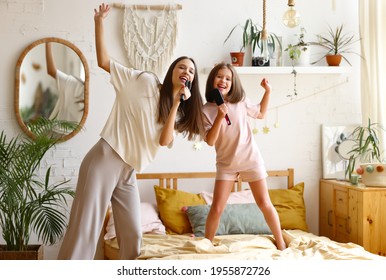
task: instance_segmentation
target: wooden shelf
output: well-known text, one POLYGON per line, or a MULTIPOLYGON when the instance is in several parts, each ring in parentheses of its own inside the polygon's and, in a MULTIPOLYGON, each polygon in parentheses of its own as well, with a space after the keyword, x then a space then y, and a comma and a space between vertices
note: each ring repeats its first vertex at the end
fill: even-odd
MULTIPOLYGON (((294 68, 290 66, 274 67, 259 67, 247 66, 245 67, 235 67, 239 75, 245 75, 268 74, 291 74, 294 68)), ((337 67, 325 66, 295 66, 295 70, 296 70, 298 74, 340 74, 347 73, 351 72, 351 67, 341 66, 337 67)), ((212 68, 205 68, 203 72, 208 75, 212 68)))

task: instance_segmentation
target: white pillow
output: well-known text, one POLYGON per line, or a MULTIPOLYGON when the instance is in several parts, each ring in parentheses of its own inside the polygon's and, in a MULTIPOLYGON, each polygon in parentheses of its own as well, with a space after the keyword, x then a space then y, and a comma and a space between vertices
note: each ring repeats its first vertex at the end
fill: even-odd
MULTIPOLYGON (((141 219, 142 233, 166 234, 165 227, 162 222, 159 218, 159 214, 155 205, 151 203, 141 202, 141 219)), ((109 207, 109 220, 106 227, 106 233, 103 239, 107 240, 115 238, 116 234, 114 224, 114 220, 112 210, 110 205, 109 207)))
MULTIPOLYGON (((252 203, 256 203, 251 190, 241 190, 243 191, 236 192, 232 192, 229 197, 227 201, 227 204, 237 204, 252 203)), ((205 200, 206 204, 212 204, 213 198, 213 193, 205 192, 207 191, 204 191, 200 192, 201 197, 205 200)))

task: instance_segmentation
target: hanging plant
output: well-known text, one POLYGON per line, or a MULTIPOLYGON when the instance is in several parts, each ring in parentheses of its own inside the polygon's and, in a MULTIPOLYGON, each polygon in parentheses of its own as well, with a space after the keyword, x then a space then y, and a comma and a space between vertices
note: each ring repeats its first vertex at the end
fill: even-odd
POLYGON ((298 94, 297 91, 297 84, 296 80, 297 76, 297 72, 294 66, 293 69, 291 73, 293 76, 293 82, 294 80, 293 89, 293 94, 288 94, 287 97, 290 97, 288 98, 292 99, 296 98, 298 94))

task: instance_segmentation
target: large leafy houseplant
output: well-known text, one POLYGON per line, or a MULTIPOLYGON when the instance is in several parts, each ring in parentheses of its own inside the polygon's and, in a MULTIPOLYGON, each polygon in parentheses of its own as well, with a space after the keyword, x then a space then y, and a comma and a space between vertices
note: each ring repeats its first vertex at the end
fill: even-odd
POLYGON ((356 38, 355 34, 344 33, 344 24, 337 26, 334 30, 330 25, 328 28, 328 35, 318 35, 318 41, 311 44, 321 47, 326 50, 323 56, 318 60, 313 63, 316 63, 325 58, 329 58, 327 57, 332 55, 339 56, 345 60, 350 66, 351 64, 345 55, 346 54, 350 53, 358 55, 361 57, 361 55, 357 53, 352 50, 353 45, 361 39, 356 38))
POLYGON ((63 235, 67 225, 65 211, 67 204, 67 198, 74 196, 74 192, 71 188, 63 186, 69 181, 67 180, 50 184, 51 166, 47 169, 43 180, 38 175, 42 159, 47 151, 54 147, 61 139, 61 135, 54 132, 57 128, 72 131, 77 125, 72 123, 54 120, 40 119, 34 123, 31 123, 29 127, 36 136, 35 139, 19 136, 14 137, 9 140, 3 130, 0 135, 0 224, 7 251, 24 251, 28 249, 31 233, 35 233, 42 243, 51 245, 57 242, 63 235))
MULTIPOLYGON (((354 140, 354 144, 351 149, 348 153, 349 156, 348 163, 346 170, 346 176, 348 175, 350 179, 352 174, 353 173, 358 162, 361 163, 368 163, 366 164, 377 163, 375 164, 385 163, 383 152, 381 146, 379 135, 380 130, 383 129, 378 123, 372 123, 369 118, 367 126, 359 126, 355 128, 349 138, 354 140)), ((357 170, 360 175, 363 174, 363 170, 360 168, 357 170)))

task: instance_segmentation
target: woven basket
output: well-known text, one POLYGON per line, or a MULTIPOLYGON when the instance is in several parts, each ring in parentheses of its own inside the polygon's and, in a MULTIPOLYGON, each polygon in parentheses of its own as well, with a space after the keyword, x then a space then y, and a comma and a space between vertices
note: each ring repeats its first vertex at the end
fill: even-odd
POLYGON ((29 245, 27 251, 7 251, 6 246, 4 245, 0 245, 0 260, 42 260, 44 259, 43 254, 43 246, 41 245, 29 245))

